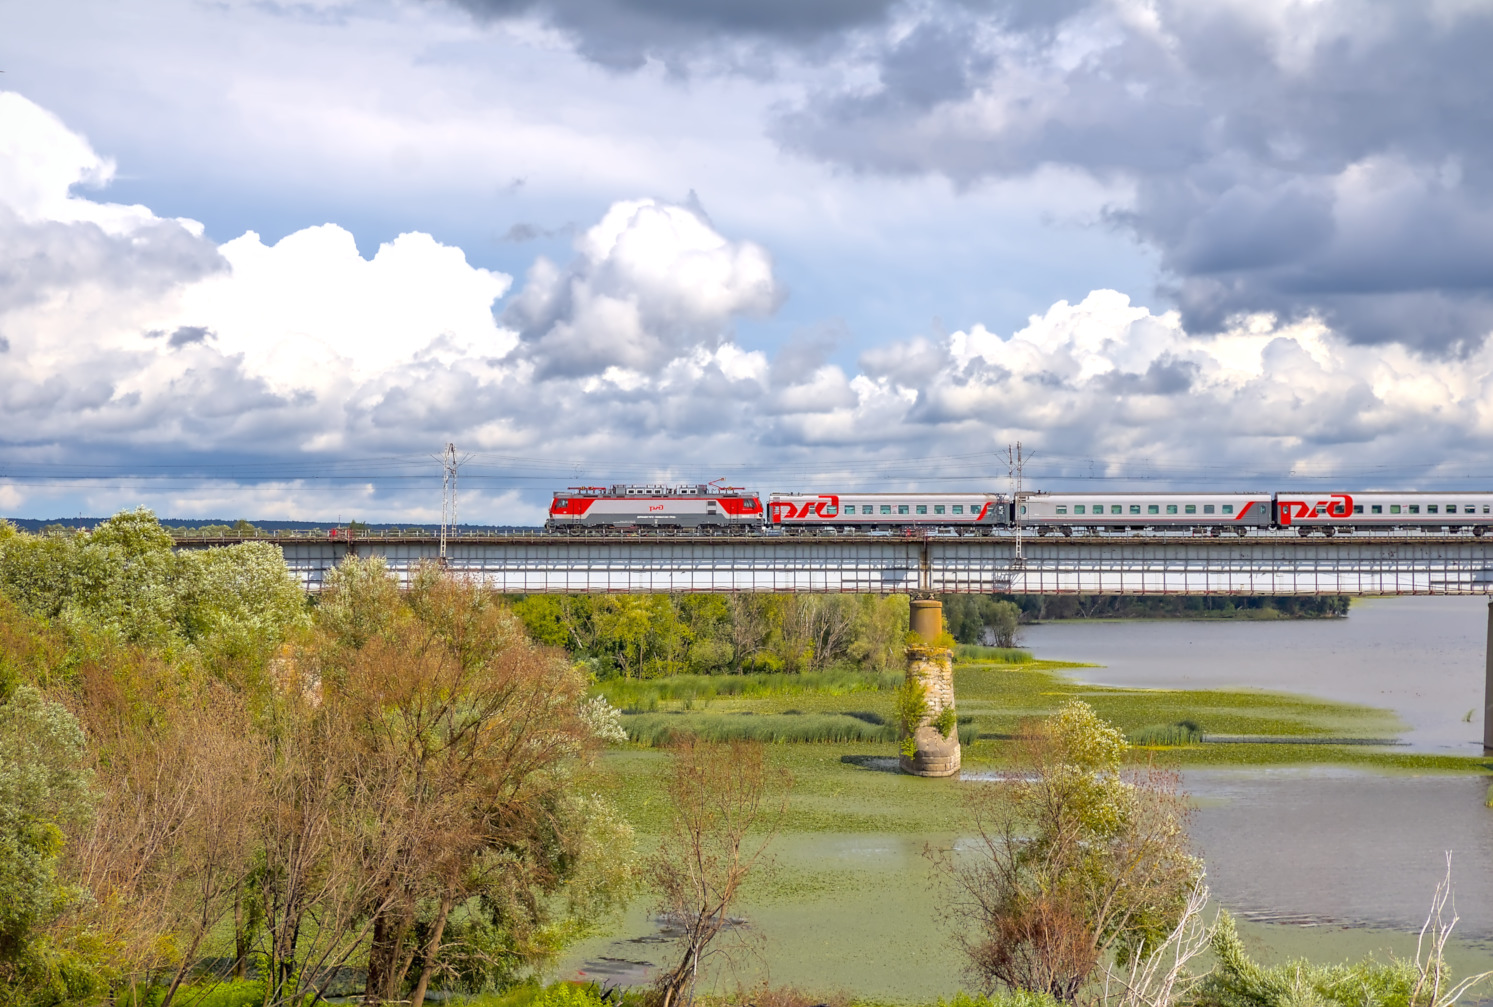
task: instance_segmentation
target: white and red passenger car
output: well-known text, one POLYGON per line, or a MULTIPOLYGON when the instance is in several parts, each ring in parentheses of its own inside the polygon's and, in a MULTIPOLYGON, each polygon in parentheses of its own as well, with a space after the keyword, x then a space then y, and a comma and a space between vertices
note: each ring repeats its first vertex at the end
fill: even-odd
POLYGON ((999 494, 977 493, 833 493, 773 493, 769 495, 768 514, 770 527, 788 530, 834 529, 844 531, 871 531, 910 528, 946 528, 954 530, 985 530, 1010 525, 1009 499, 999 494))

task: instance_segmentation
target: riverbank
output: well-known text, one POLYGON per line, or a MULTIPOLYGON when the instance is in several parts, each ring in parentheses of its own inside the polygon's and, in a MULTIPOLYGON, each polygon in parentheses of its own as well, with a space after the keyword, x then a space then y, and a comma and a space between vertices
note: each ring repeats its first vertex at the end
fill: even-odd
MULTIPOLYGON (((1179 767, 1332 764, 1391 770, 1480 772, 1493 767, 1480 753, 1416 752, 1392 744, 1408 727, 1394 712, 1380 708, 1289 693, 1242 689, 1138 689, 1083 683, 1074 676, 1100 674, 1105 670, 1073 662, 1034 660, 1014 664, 961 662, 955 665, 955 686, 966 765, 1000 765, 1005 741, 1018 730, 1023 720, 1047 716, 1070 698, 1081 698, 1133 738, 1144 738, 1155 729, 1183 723, 1193 725, 1203 736, 1200 742, 1161 749, 1179 767)), ((642 682, 608 682, 597 690, 628 712, 622 720, 632 736, 662 742, 672 734, 736 727, 740 735, 843 742, 851 746, 844 754, 864 758, 895 757, 893 696, 901 676, 845 674, 801 676, 730 676, 717 683, 709 676, 686 676, 642 682)))
MULTIPOLYGON (((1131 689, 1085 684, 1074 677, 1103 671, 1076 663, 1034 660, 1017 664, 959 663, 954 671, 959 713, 975 736, 963 755, 969 770, 1000 767, 1008 739, 1024 719, 1048 715, 1071 697, 1082 698, 1128 733, 1191 719, 1208 734, 1264 736, 1288 743, 1202 744, 1138 750, 1136 756, 1179 768, 1197 804, 1194 834, 1201 855, 1213 862, 1217 902, 1243 914, 1240 927, 1253 953, 1269 963, 1300 955, 1321 961, 1413 951, 1414 937, 1400 902, 1415 904, 1447 841, 1460 850, 1459 893, 1492 904, 1493 852, 1493 812, 1480 807, 1489 760, 1340 743, 1343 739, 1392 738, 1406 726, 1391 710, 1300 695, 1235 689, 1131 689), (1359 901, 1327 896, 1271 866, 1282 852, 1341 889, 1360 884, 1359 901), (1392 916, 1365 910, 1392 876, 1401 891, 1392 916), (1276 890, 1257 882, 1279 873, 1292 890, 1276 890), (1481 852, 1464 849, 1482 832, 1490 837, 1481 852), (1432 831, 1455 820, 1458 832, 1432 831)), ((931 1003, 960 989, 962 964, 943 913, 944 898, 922 851, 958 844, 963 831, 961 781, 912 778, 895 773, 895 742, 771 744, 770 758, 795 778, 786 819, 773 848, 773 867, 751 882, 742 908, 755 942, 723 984, 763 979, 823 994, 840 991, 864 1001, 931 1003)), ((815 688, 736 682, 732 695, 676 679, 614 687, 610 694, 648 711, 623 718, 668 718, 684 730, 700 718, 844 718, 891 723, 893 691, 878 680, 828 676, 815 688)), ((643 964, 668 953, 643 897, 625 912, 611 935, 584 941, 558 963, 560 975, 643 976, 643 964)), ((666 823, 661 780, 669 757, 659 748, 630 745, 607 752, 600 784, 610 789, 648 848, 666 823)), ((1458 971, 1493 968, 1492 925, 1453 944, 1451 962, 1458 971)))

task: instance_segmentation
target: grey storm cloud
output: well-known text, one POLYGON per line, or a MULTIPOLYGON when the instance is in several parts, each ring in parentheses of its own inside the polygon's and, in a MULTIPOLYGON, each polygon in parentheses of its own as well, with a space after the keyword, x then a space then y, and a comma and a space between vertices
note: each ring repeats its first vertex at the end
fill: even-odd
POLYGON ((571 36, 583 57, 615 69, 635 69, 652 57, 671 61, 731 41, 808 44, 866 25, 881 22, 894 6, 893 0, 758 0, 746 3, 735 0, 450 0, 483 21, 537 15, 571 36))
POLYGON ((212 242, 194 235, 174 220, 152 220, 125 234, 112 234, 93 222, 26 221, 0 201, 0 311, 14 310, 37 302, 59 291, 72 291, 85 284, 149 294, 159 292, 228 268, 212 242))
POLYGON ((1135 200, 1108 217, 1160 252, 1163 290, 1176 301, 1190 331, 1216 331, 1240 313, 1271 312, 1283 321, 1316 316, 1357 342, 1400 341, 1432 352, 1465 351, 1493 329, 1493 107, 1484 99, 1493 89, 1493 11, 1488 6, 1331 0, 1319 4, 1231 5, 1158 0, 1153 21, 1127 15, 1128 6, 1095 1, 1058 4, 1004 3, 984 11, 937 5, 914 30, 887 34, 869 59, 877 84, 816 91, 778 117, 774 135, 791 150, 874 174, 941 174, 962 185, 1029 173, 1045 165, 1073 166, 1104 180, 1133 182, 1135 200))
POLYGON ((154 339, 166 338, 168 347, 177 348, 205 342, 215 337, 215 333, 211 329, 201 326, 180 326, 168 334, 163 330, 150 330, 145 333, 146 337, 154 339))
POLYGON ((1195 363, 1164 356, 1152 362, 1144 373, 1114 371, 1102 378, 1101 386, 1119 395, 1180 395, 1190 391, 1199 374, 1199 366, 1195 363))

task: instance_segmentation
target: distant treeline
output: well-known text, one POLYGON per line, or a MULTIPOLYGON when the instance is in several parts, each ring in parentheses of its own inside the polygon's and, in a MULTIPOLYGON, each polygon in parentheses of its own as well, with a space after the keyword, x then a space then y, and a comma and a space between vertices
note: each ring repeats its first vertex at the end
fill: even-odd
MULTIPOLYGON (((535 595, 515 597, 514 608, 535 641, 564 648, 588 666, 595 678, 658 678, 683 674, 801 673, 848 667, 877 671, 901 667, 908 622, 908 597, 838 594, 535 595)), ((996 596, 941 595, 947 630, 957 643, 1014 647, 1024 623, 1067 618, 1325 618, 1345 615, 1349 603, 1345 596, 1312 597, 1120 596, 996 596)))
POLYGON ((1167 619, 1228 618, 1251 619, 1306 619, 1343 617, 1348 613, 1350 598, 1345 595, 1302 596, 1148 595, 1017 595, 1010 598, 1021 610, 1023 622, 1037 622, 1058 619, 1167 619))
POLYGON ((901 668, 909 617, 908 597, 904 595, 657 594, 653 595, 532 595, 515 598, 513 607, 535 641, 564 648, 586 664, 595 678, 657 678, 681 674, 800 673, 849 666, 870 670, 901 668))

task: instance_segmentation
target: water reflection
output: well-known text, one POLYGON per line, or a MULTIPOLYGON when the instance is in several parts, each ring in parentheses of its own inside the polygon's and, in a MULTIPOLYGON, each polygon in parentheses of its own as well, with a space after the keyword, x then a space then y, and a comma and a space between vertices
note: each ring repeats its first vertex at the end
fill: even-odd
POLYGON ((1074 670, 1074 677, 1091 683, 1146 688, 1246 687, 1299 693, 1395 710, 1410 729, 1402 737, 1415 750, 1475 754, 1481 746, 1487 599, 1476 597, 1407 597, 1355 600, 1346 619, 1263 622, 1235 621, 1063 622, 1031 627, 1023 632, 1021 644, 1045 658, 1096 663, 1105 667, 1074 670))

